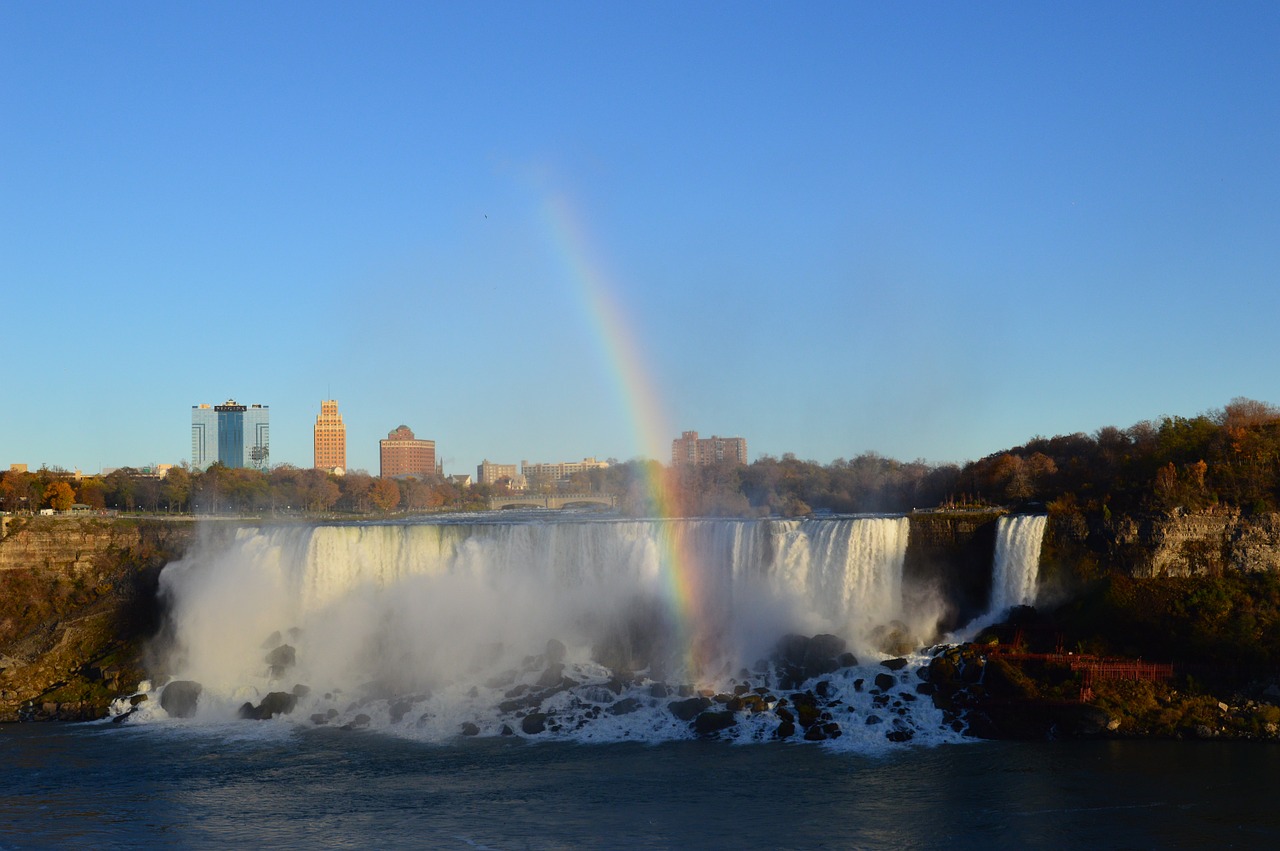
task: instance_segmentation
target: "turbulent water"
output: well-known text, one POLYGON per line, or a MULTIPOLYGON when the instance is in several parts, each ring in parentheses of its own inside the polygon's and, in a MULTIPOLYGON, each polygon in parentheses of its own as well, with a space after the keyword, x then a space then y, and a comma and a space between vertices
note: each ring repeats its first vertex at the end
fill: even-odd
MULTIPOLYGON (((561 520, 302 526, 241 530, 233 541, 200 546, 162 573, 161 590, 171 618, 157 668, 173 680, 200 684, 192 717, 209 723, 247 715, 318 726, 379 729, 400 736, 440 742, 464 735, 557 738, 584 742, 681 740, 710 733, 740 742, 806 737, 838 748, 869 751, 904 743, 955 741, 963 726, 933 707, 920 669, 928 659, 908 651, 933 639, 939 611, 904 610, 903 599, 929 599, 928 594, 904 594, 902 574, 910 522, 900 516, 786 521, 681 520, 677 521, 561 520)), ((132 711, 130 722, 157 721, 173 713, 159 707, 166 693, 159 689, 132 711)))

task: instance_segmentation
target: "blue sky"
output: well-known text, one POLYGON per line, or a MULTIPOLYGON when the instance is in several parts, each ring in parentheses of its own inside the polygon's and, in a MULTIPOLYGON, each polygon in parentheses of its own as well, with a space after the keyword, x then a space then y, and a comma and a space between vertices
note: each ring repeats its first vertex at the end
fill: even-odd
POLYGON ((605 286, 623 310, 672 429, 746 437, 751 455, 792 453, 823 462, 872 450, 894 458, 965 462, 1029 439, 1218 408, 1237 395, 1280 403, 1280 334, 1280 5, 1265 3, 471 3, 14 3, 0 9, 0 461, 83 469, 180 461, 190 455, 190 406, 227 400, 271 405, 273 462, 311 464, 311 427, 323 398, 337 398, 348 427, 349 466, 377 471, 377 441, 401 422, 436 442, 447 472, 472 472, 482 457, 505 463, 636 456, 635 416, 547 210, 549 197, 568 198, 605 286))

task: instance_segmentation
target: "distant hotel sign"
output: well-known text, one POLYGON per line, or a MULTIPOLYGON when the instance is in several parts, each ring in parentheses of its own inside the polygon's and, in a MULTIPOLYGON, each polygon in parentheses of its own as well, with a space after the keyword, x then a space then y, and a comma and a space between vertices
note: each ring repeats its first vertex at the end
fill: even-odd
POLYGON ((234 404, 215 405, 214 410, 218 412, 243 412, 247 410, 246 406, 234 404))

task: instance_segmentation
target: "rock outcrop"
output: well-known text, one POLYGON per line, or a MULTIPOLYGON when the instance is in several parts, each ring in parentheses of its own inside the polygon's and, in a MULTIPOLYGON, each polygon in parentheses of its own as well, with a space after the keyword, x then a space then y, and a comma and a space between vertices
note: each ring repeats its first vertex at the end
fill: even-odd
POLYGON ((158 629, 161 614, 155 592, 161 567, 182 553, 194 534, 194 521, 151 521, 102 518, 9 518, 0 545, 0 721, 29 720, 89 720, 105 716, 112 699, 132 694, 144 676, 141 655, 142 642, 158 629))

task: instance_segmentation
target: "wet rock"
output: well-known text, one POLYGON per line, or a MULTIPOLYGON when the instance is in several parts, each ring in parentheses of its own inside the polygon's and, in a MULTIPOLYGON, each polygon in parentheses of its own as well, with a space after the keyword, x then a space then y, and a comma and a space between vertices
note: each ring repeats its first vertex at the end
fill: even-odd
POLYGON ((794 707, 798 723, 807 730, 820 720, 820 713, 814 696, 804 693, 792 695, 792 703, 794 707))
POLYGON ((893 675, 886 673, 878 673, 874 679, 875 686, 882 691, 892 689, 897 683, 897 679, 893 675))
POLYGON ((548 665, 553 665, 562 663, 566 657, 567 649, 565 643, 553 638, 548 640, 546 646, 545 655, 548 665))
POLYGON ((548 717, 546 713, 535 712, 527 715, 521 721, 521 728, 524 733, 528 735, 536 735, 542 733, 546 729, 548 717))
POLYGON ((397 701, 389 707, 389 719, 392 724, 399 723, 412 708, 412 703, 408 701, 397 701))
POLYGON ((369 715, 361 713, 356 715, 348 724, 343 725, 341 729, 346 730, 364 729, 370 726, 372 718, 369 715))
POLYGON ((890 624, 876 627, 872 632, 871 639, 880 651, 893 656, 905 656, 921 645, 916 636, 912 635, 908 627, 900 621, 894 620, 890 624))
POLYGON ((885 660, 881 662, 882 666, 892 671, 898 671, 905 667, 909 663, 906 658, 899 657, 885 660))
POLYGON ((505 736, 514 736, 514 731, 508 724, 503 724, 500 731, 500 735, 505 736))
POLYGON ((623 699, 609 706, 606 711, 610 714, 616 716, 630 714, 641 708, 641 702, 636 698, 632 697, 623 699))
POLYGON ((198 704, 198 700, 203 688, 201 684, 193 681, 180 680, 171 682, 164 687, 160 697, 161 706, 171 717, 180 718, 190 717, 195 714, 198 704))
POLYGON ((682 721, 691 721, 700 713, 708 709, 712 704, 708 698, 697 696, 684 700, 674 701, 668 704, 668 708, 675 717, 682 721))
POLYGON ((696 716, 694 723, 694 729, 698 736, 709 736, 736 725, 737 721, 735 713, 727 710, 723 711, 705 711, 696 716))
POLYGON ((266 663, 274 668, 278 667, 285 668, 292 666, 296 663, 296 650, 293 646, 286 644, 282 644, 269 652, 265 657, 266 663))
POLYGON ((827 736, 822 727, 818 726, 812 726, 805 730, 803 738, 807 741, 823 741, 827 739, 827 736))
POLYGON ((326 725, 329 719, 325 713, 314 713, 309 717, 312 723, 317 726, 326 725))
POLYGON ((837 661, 842 668, 854 667, 859 664, 857 657, 853 654, 849 652, 844 652, 837 657, 837 661))
POLYGON ((297 696, 287 692, 270 692, 257 707, 247 702, 240 707, 239 717, 252 720, 268 720, 276 715, 290 714, 296 706, 297 696))
POLYGON ((788 738, 795 734, 796 730, 796 726, 792 720, 782 720, 774 732, 774 737, 780 739, 788 738))
POLYGON ((270 634, 261 644, 261 649, 270 650, 279 646, 283 641, 283 637, 280 631, 277 630, 270 634))
POLYGON ((650 696, 656 698, 666 698, 671 692, 665 683, 653 683, 650 687, 649 692, 650 696))
POLYGON ((462 736, 470 737, 479 735, 480 730, 478 726, 472 722, 464 722, 461 726, 460 732, 462 736))

